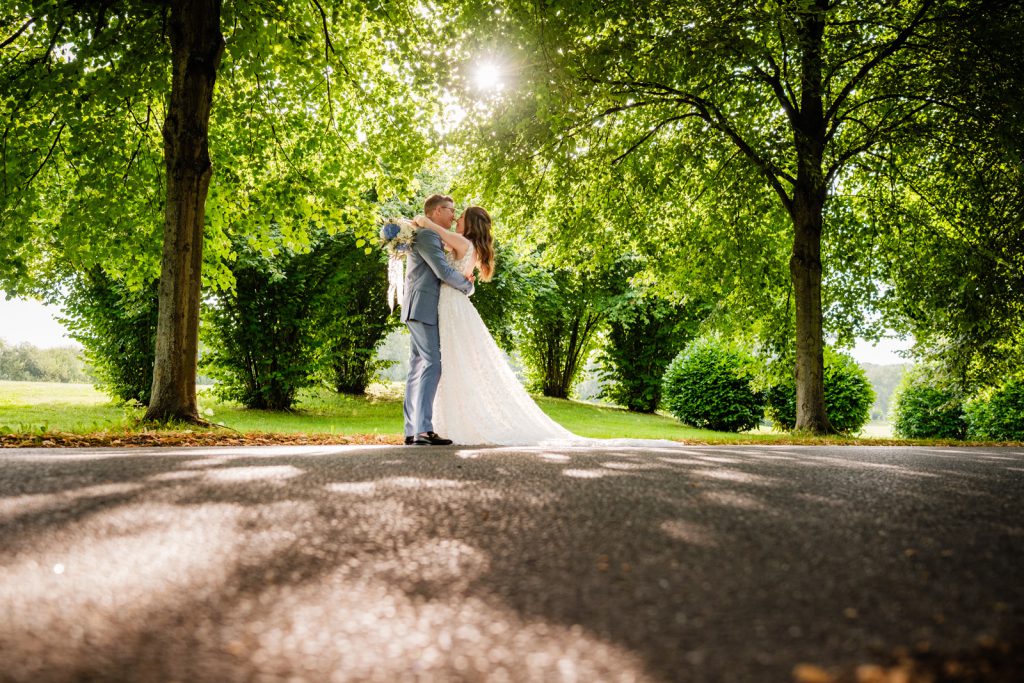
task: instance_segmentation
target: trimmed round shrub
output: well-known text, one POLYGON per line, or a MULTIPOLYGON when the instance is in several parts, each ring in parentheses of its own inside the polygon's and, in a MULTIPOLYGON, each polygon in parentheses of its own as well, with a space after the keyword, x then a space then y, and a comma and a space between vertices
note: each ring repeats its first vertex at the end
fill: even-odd
MULTIPOLYGON (((826 350, 824 361, 824 395, 826 414, 832 426, 841 433, 856 433, 868 422, 875 397, 874 391, 864 371, 850 356, 826 350)), ((778 430, 791 431, 796 427, 796 389, 795 378, 790 374, 767 389, 765 396, 767 416, 778 430)))
POLYGON ((968 435, 972 438, 992 440, 1024 441, 1024 381, 1012 378, 1000 387, 985 392, 967 403, 965 407, 968 424, 968 435))
POLYGON ((733 432, 749 430, 759 424, 763 413, 762 397, 750 387, 753 374, 749 371, 754 359, 744 353, 714 341, 700 340, 691 344, 670 363, 663 378, 663 403, 666 409, 682 423, 700 428, 733 432))
POLYGON ((894 435, 905 438, 930 438, 963 439, 967 432, 967 422, 961 394, 943 385, 926 366, 917 366, 907 371, 894 393, 892 413, 894 435))

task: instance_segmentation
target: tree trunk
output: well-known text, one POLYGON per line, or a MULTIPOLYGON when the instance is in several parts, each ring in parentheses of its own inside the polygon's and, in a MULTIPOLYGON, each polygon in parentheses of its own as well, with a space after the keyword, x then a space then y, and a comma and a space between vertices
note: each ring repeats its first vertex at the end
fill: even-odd
POLYGON ((826 414, 824 399, 823 336, 821 293, 822 266, 821 259, 821 243, 824 205, 827 194, 823 170, 823 161, 826 133, 823 99, 822 74, 822 49, 826 14, 828 10, 828 0, 818 0, 802 13, 800 37, 801 49, 801 98, 799 120, 795 133, 795 144, 797 155, 797 175, 794 187, 791 214, 794 225, 794 238, 790 270, 796 305, 796 430, 819 434, 835 433, 826 414))
POLYGON ((172 0, 171 5, 169 31, 172 50, 173 76, 170 100, 163 130, 167 184, 163 250, 159 294, 159 309, 156 349, 151 400, 145 419, 158 421, 177 420, 200 423, 195 390, 197 363, 199 311, 205 202, 212 171, 208 147, 208 128, 216 74, 224 47, 220 26, 221 0, 172 0))
POLYGON ((796 430, 818 434, 835 433, 826 414, 824 398, 823 335, 821 293, 822 266, 820 257, 823 216, 823 198, 809 197, 798 188, 794 196, 793 217, 795 231, 790 270, 796 305, 796 362, 795 371, 796 397, 796 430))

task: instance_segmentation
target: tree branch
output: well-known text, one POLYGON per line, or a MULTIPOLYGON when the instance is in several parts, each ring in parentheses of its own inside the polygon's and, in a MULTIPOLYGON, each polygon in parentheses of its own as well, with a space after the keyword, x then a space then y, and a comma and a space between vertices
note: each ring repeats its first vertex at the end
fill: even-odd
MULTIPOLYGON (((314 5, 319 12, 321 18, 322 30, 325 40, 324 54, 325 62, 329 69, 330 65, 330 54, 337 55, 330 37, 326 13, 319 1, 320 0, 311 0, 314 5)), ((330 123, 337 131, 337 125, 333 107, 333 102, 331 88, 331 75, 328 71, 325 76, 330 123)), ((344 63, 339 58, 338 61, 347 76, 351 77, 344 63)))
POLYGON ((857 72, 847 83, 826 111, 824 118, 826 122, 830 121, 837 113, 839 109, 853 91, 870 73, 878 65, 901 48, 916 28, 920 25, 927 11, 935 0, 924 0, 913 19, 894 39, 867 62, 863 64, 857 72))
POLYGON ((850 159, 870 149, 880 141, 882 134, 886 129, 891 130, 897 127, 903 122, 925 109, 930 105, 925 103, 905 113, 895 122, 886 127, 884 126, 888 113, 872 128, 858 120, 856 121, 868 130, 862 143, 849 148, 837 157, 835 161, 830 165, 825 177, 825 184, 829 185, 834 177, 850 159))
POLYGON ((337 55, 330 38, 326 13, 319 1, 320 0, 311 0, 313 4, 320 13, 322 25, 322 31, 325 38, 325 61, 329 61, 330 55, 331 53, 337 55))
POLYGON ((611 165, 616 165, 637 149, 645 142, 658 132, 661 128, 670 123, 686 119, 701 116, 695 112, 688 113, 671 117, 660 122, 646 133, 621 155, 612 160, 611 165))
POLYGON ((849 120, 859 122, 850 114, 868 105, 890 100, 912 101, 923 102, 928 104, 951 109, 958 108, 953 103, 931 97, 910 95, 898 93, 889 93, 868 98, 847 109, 844 113, 833 119, 825 137, 826 144, 830 142, 837 133, 842 123, 849 120))
POLYGON ((607 82, 607 84, 629 88, 637 88, 647 91, 652 91, 675 95, 671 100, 692 107, 697 116, 725 134, 761 171, 780 198, 788 211, 791 207, 792 201, 782 184, 782 180, 795 185, 793 176, 766 159, 762 158, 729 122, 727 117, 709 100, 698 95, 687 93, 663 84, 646 81, 628 81, 616 80, 607 82))
POLYGON ((35 19, 30 17, 28 21, 23 25, 11 36, 3 41, 0 45, 0 50, 6 47, 14 41, 30 26, 34 23, 35 19))
POLYGON ((767 57, 772 69, 772 73, 770 74, 757 65, 753 66, 754 72, 759 76, 762 81, 770 86, 776 97, 786 113, 792 125, 796 125, 799 119, 799 113, 795 104, 789 98, 781 80, 781 73, 779 67, 771 56, 767 54, 767 57))
MULTIPOLYGON (((780 79, 784 84, 790 101, 795 103, 798 99, 796 93, 792 88, 789 73, 789 67, 788 52, 785 32, 781 17, 778 26, 782 61, 780 71, 781 74, 780 79)), ((780 9, 782 9, 781 2, 780 9)))
POLYGON ((130 172, 130 170, 139 154, 141 147, 146 136, 144 135, 140 135, 136 146, 128 162, 122 178, 122 183, 123 187, 127 187, 127 183, 130 172))
POLYGON ((58 143, 62 133, 67 123, 62 123, 59 130, 44 159, 23 185, 23 189, 27 188, 47 163, 51 157, 54 150, 58 143))

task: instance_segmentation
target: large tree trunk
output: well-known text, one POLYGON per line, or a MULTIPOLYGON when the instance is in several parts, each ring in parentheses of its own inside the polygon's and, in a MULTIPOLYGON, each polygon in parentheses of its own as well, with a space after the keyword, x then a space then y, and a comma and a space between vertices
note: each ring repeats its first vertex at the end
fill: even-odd
POLYGON ((794 238, 790 270, 796 305, 796 429, 822 435, 834 432, 826 413, 824 400, 823 337, 821 290, 822 271, 821 244, 824 205, 827 194, 823 170, 823 159, 826 131, 823 101, 822 72, 822 47, 828 0, 817 0, 814 6, 808 7, 801 18, 801 100, 798 126, 795 132, 795 145, 797 153, 797 175, 793 193, 791 215, 794 225, 794 238))
POLYGON ((149 420, 202 422, 198 414, 195 389, 197 362, 199 309, 205 203, 212 170, 208 148, 208 128, 216 74, 224 47, 220 26, 221 0, 172 0, 169 28, 172 49, 173 77, 169 106, 163 129, 167 183, 163 252, 159 292, 159 309, 156 349, 151 400, 145 418, 149 420))
POLYGON ((795 232, 790 267, 791 280, 795 295, 796 311, 796 430, 825 434, 834 432, 826 413, 824 398, 823 335, 821 292, 822 266, 820 253, 823 216, 823 197, 815 197, 798 187, 794 197, 793 216, 795 232))

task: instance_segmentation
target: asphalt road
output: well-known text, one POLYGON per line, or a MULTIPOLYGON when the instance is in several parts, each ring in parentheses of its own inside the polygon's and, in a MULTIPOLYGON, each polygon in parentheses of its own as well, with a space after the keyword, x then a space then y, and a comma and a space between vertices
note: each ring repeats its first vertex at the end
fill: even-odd
POLYGON ((1024 449, 841 447, 680 447, 676 449, 481 449, 390 447, 0 450, 0 681, 750 681, 925 681, 1019 681, 1024 673, 1024 449))

